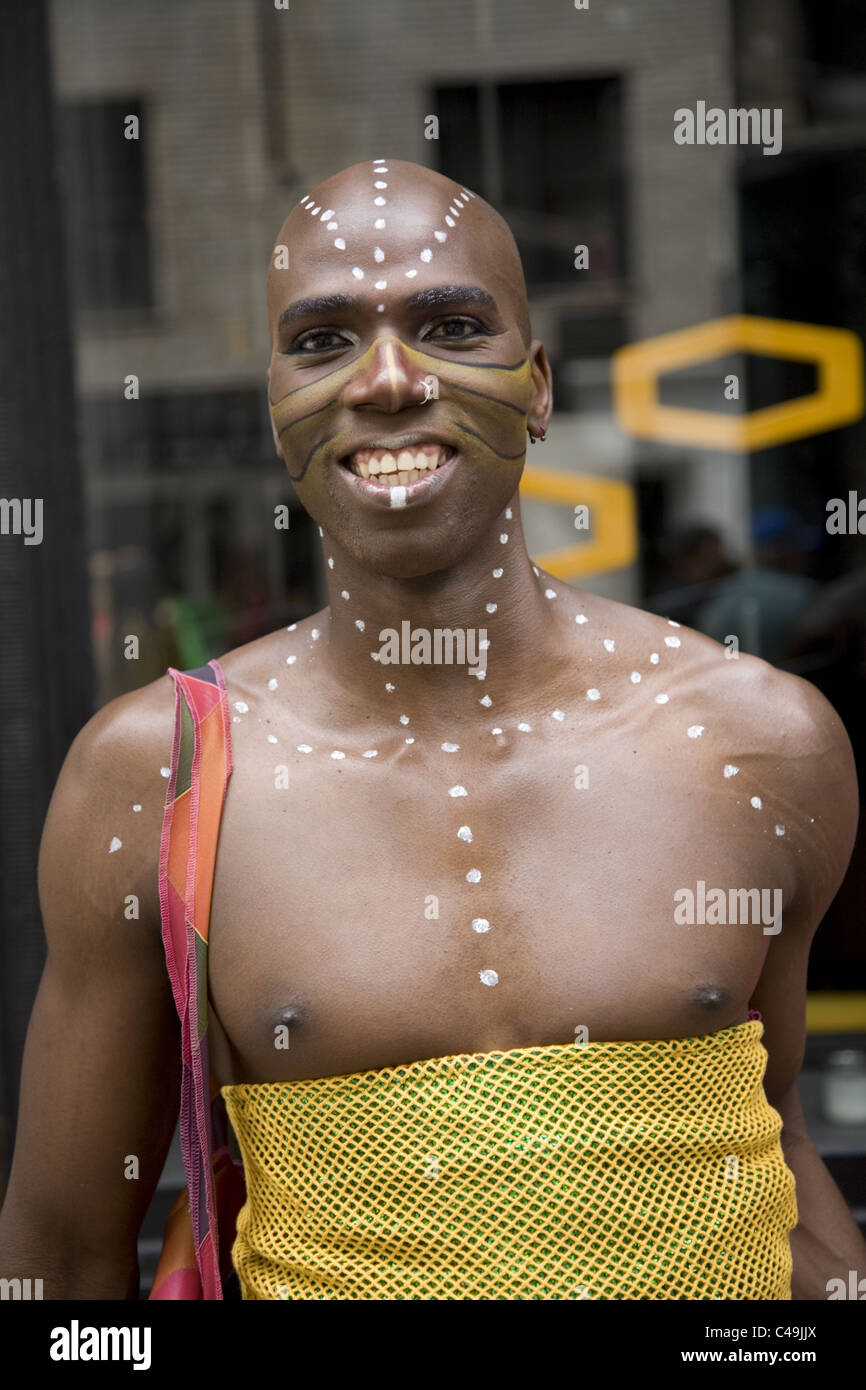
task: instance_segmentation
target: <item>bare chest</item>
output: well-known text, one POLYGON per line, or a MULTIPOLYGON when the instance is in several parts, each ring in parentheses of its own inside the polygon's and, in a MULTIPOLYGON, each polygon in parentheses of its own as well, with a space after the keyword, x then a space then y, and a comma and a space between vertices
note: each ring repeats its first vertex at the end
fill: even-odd
POLYGON ((213 899, 209 978, 214 1072, 222 1083, 304 1078, 375 1068, 426 1057, 574 1040, 577 1028, 593 1039, 678 1036, 711 1032, 743 1021, 771 939, 760 921, 717 924, 686 920, 683 893, 698 902, 712 889, 769 889, 778 876, 739 799, 693 765, 689 777, 658 750, 620 736, 596 742, 589 760, 575 740, 521 741, 518 732, 499 746, 446 748, 393 741, 367 760, 357 753, 333 759, 328 750, 277 752, 239 748, 223 819, 213 899))

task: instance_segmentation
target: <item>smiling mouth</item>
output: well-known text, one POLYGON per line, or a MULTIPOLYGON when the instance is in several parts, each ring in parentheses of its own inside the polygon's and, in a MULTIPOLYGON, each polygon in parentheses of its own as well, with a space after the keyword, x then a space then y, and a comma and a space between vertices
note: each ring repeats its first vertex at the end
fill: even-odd
POLYGON ((366 479, 371 478, 384 484, 406 486, 431 473, 454 457, 457 451, 454 447, 431 439, 399 447, 362 448, 341 460, 341 465, 359 477, 366 479))

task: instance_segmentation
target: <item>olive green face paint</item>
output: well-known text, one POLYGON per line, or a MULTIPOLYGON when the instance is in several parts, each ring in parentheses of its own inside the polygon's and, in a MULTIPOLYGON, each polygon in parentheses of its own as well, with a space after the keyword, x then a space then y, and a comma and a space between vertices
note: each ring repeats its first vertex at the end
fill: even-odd
POLYGON ((417 402, 424 403, 424 379, 434 375, 438 384, 437 430, 449 430, 460 453, 472 456, 473 461, 495 468, 497 463, 517 461, 525 456, 526 414, 532 390, 532 373, 527 357, 511 364, 474 363, 432 356, 393 338, 377 338, 361 357, 291 391, 271 405, 272 418, 292 482, 302 482, 312 464, 344 458, 356 445, 358 418, 346 423, 342 394, 355 378, 373 370, 380 346, 389 372, 398 370, 388 358, 399 351, 405 369, 417 371, 417 402))

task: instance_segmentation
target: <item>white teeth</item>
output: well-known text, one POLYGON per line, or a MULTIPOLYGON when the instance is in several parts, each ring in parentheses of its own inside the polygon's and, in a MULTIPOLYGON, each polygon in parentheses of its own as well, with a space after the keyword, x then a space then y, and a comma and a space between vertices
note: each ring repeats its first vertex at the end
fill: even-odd
POLYGON ((349 466, 356 476, 379 478, 385 476, 391 485, 404 486, 429 472, 435 471, 444 459, 444 452, 441 447, 433 455, 420 451, 414 452, 411 447, 400 450, 397 454, 385 452, 381 457, 374 457, 365 462, 355 458, 350 461, 349 466))

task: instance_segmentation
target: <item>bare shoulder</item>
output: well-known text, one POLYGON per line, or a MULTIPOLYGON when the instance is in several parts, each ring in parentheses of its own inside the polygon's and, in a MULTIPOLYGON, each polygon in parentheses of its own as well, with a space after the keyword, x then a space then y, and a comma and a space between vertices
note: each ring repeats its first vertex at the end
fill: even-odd
POLYGON ((768 812, 768 826, 797 858, 800 879, 809 881, 816 912, 825 910, 844 876, 856 836, 859 802, 855 763, 849 739, 841 719, 824 695, 811 683, 743 652, 733 656, 727 647, 697 631, 627 605, 605 601, 601 610, 608 625, 622 633, 623 656, 639 672, 664 672, 665 694, 687 713, 690 728, 723 766, 755 811, 768 812))
POLYGON ((157 922, 159 917, 157 870, 168 766, 171 756, 174 716, 174 685, 168 673, 148 685, 109 702, 86 723, 71 744, 52 795, 43 831, 39 860, 40 896, 49 937, 51 921, 65 919, 70 895, 87 895, 89 918, 98 919, 100 902, 117 902, 115 893, 134 893, 140 898, 143 917, 157 922))

